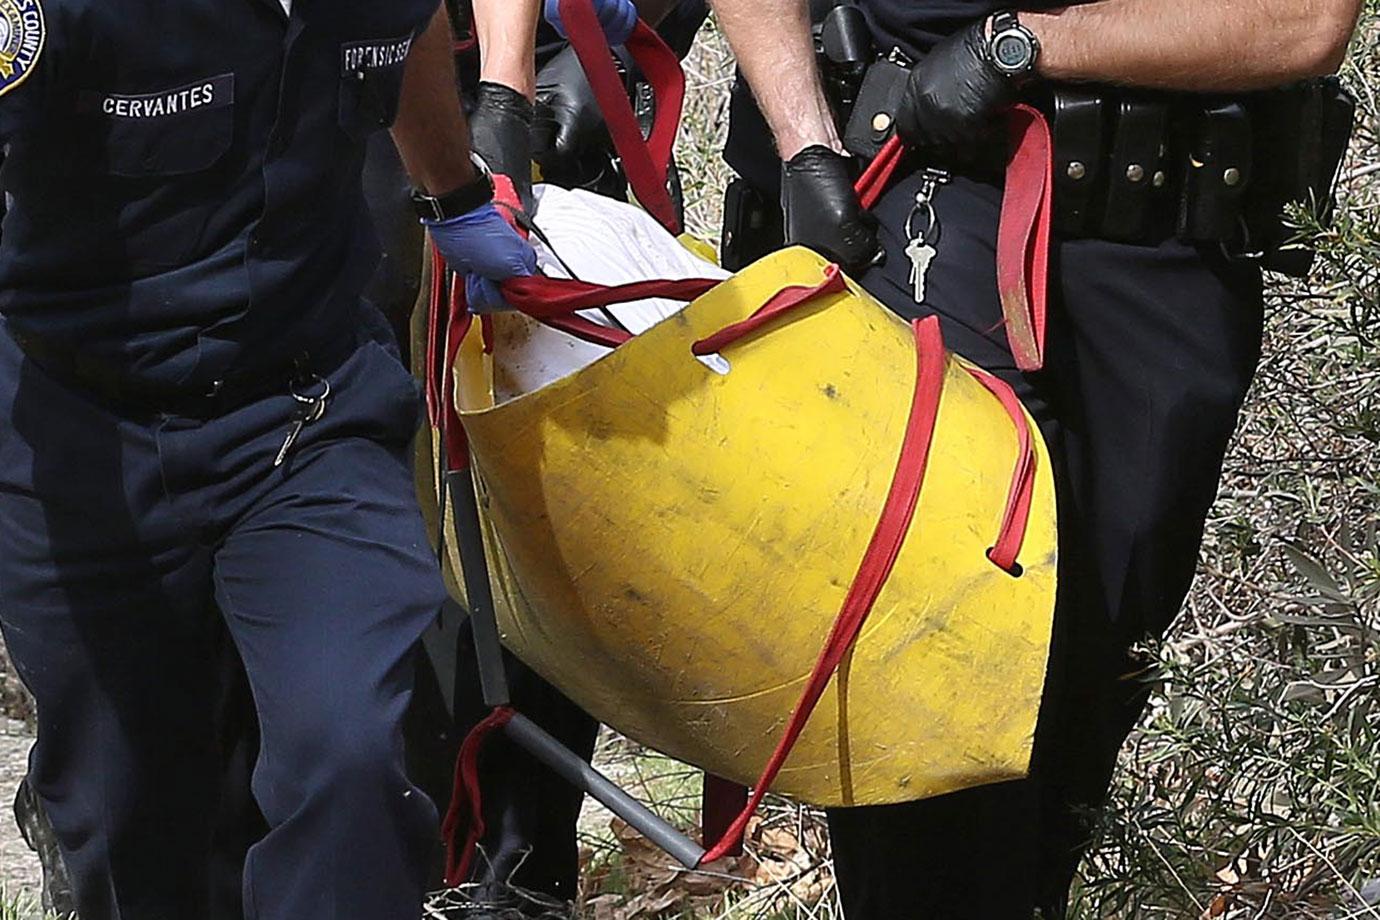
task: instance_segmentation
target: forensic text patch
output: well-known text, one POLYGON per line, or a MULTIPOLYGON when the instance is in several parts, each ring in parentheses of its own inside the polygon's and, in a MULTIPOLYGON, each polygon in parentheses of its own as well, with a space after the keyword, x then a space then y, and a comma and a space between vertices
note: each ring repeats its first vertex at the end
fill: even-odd
POLYGON ((390 67, 403 63, 407 57, 413 40, 411 34, 400 38, 377 41, 368 41, 351 43, 342 46, 342 76, 364 71, 390 67))

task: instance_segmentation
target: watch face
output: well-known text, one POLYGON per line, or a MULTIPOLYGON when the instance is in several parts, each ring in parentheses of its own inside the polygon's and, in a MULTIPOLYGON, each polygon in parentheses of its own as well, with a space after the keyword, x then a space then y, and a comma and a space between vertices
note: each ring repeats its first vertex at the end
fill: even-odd
POLYGON ((1018 71, 1026 68, 1029 64, 1031 56, 1031 47, 1027 38, 1020 33, 1014 31, 1001 34, 996 39, 993 46, 993 52, 996 63, 1002 69, 1006 71, 1018 71))

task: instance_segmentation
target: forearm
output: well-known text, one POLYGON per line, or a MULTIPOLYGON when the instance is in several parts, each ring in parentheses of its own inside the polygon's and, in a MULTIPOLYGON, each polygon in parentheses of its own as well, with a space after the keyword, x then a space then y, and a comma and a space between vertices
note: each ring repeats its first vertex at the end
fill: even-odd
POLYGON ((475 32, 479 43, 481 59, 480 80, 501 84, 523 94, 530 100, 535 97, 535 50, 537 29, 542 9, 541 0, 475 0, 473 5, 475 32))
POLYGON ((712 0, 711 6, 770 127, 782 159, 788 160, 805 147, 819 143, 839 152, 842 148, 819 77, 811 34, 807 0, 712 0))
POLYGON ((406 170, 414 182, 430 194, 442 195, 475 180, 475 170, 470 158, 469 132, 457 93, 453 56, 453 38, 446 12, 442 6, 423 34, 414 43, 406 64, 397 118, 392 129, 392 135, 406 170))
POLYGON ((1257 89, 1333 72, 1339 66, 1359 15, 1361 0, 1101 0, 1046 12, 1024 12, 1020 19, 1041 39, 1040 73, 1057 80, 1110 82, 1149 87, 1195 91, 1235 91, 1257 89))

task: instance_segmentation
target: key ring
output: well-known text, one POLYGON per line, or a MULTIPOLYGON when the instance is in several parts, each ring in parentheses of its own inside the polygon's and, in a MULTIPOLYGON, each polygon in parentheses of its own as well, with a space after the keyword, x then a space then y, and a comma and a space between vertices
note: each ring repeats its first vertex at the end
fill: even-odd
POLYGON ((950 174, 943 170, 927 168, 922 178, 920 187, 917 191, 914 204, 905 222, 905 239, 910 240, 919 240, 932 243, 939 239, 939 220, 932 202, 937 189, 950 181, 950 174), (914 229, 914 221, 918 215, 925 215, 925 227, 918 235, 914 229))
POLYGON ((319 405, 323 406, 330 396, 332 391, 329 380, 312 373, 301 389, 314 389, 319 385, 321 389, 320 393, 313 395, 299 391, 299 384, 296 380, 290 385, 289 392, 296 401, 305 406, 315 407, 319 405))

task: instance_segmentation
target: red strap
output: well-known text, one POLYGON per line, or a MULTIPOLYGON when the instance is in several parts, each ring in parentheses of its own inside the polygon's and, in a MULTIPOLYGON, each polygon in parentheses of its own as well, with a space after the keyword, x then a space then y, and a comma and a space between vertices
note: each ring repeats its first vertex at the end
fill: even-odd
POLYGON ((469 313, 465 299, 463 282, 456 278, 452 279, 449 316, 446 328, 445 361, 441 381, 444 410, 441 417, 440 431, 445 449, 445 460, 447 472, 452 472, 465 469, 469 464, 468 441, 455 404, 455 368, 460 348, 473 323, 473 315, 469 313))
POLYGON ((725 834, 702 859, 702 864, 724 857, 742 837, 748 823, 779 772, 841 661, 853 646, 894 565, 914 515, 925 473, 941 395, 946 359, 938 319, 931 317, 914 322, 918 365, 915 392, 895 474, 876 529, 840 611, 782 737, 754 787, 751 798, 725 834))
POLYGON ((667 186, 667 175, 684 102, 685 80, 678 57, 649 25, 640 21, 625 45, 655 93, 655 116, 650 136, 645 140, 624 84, 619 76, 591 0, 560 0, 559 14, 601 110, 630 185, 642 206, 675 235, 682 231, 667 186))
POLYGON ((855 191, 863 208, 869 210, 873 208, 889 184, 904 157, 906 147, 898 135, 893 135, 855 183, 855 191))
POLYGON ((746 319, 730 325, 692 345, 692 353, 701 356, 717 353, 730 344, 759 329, 784 314, 824 294, 841 293, 847 290, 846 281, 838 265, 830 264, 825 268, 823 281, 811 286, 801 285, 787 286, 778 291, 762 306, 746 319))
POLYGON ((433 245, 431 249, 431 269, 425 366, 426 371, 425 396, 429 424, 440 432, 445 451, 446 471, 455 471, 468 466, 468 443, 454 403, 455 363, 460 347, 473 322, 465 301, 463 282, 449 272, 439 251, 433 245))
POLYGON ((1046 327, 1048 262, 1051 233, 1053 179, 1052 170, 1052 140, 1048 123, 1039 111, 1027 105, 1017 105, 1011 112, 1009 123, 1012 141, 997 241, 997 277, 1009 344, 1018 369, 1032 371, 1042 368, 1046 327))
POLYGON ((1028 419, 1019 399, 1008 383, 977 367, 968 367, 969 373, 998 398, 1016 426, 1018 437, 1018 455, 998 538, 987 554, 993 563, 1010 573, 1018 573, 1017 562, 1027 528, 1033 499, 1036 457, 1033 438, 1028 419))
POLYGON ((632 333, 622 329, 606 326, 576 315, 544 320, 543 324, 590 343, 610 348, 616 348, 633 338, 632 333))
POLYGON ((442 306, 444 301, 447 269, 439 251, 433 245, 430 250, 431 268, 425 360, 426 378, 424 382, 426 407, 430 427, 440 429, 445 402, 440 391, 440 381, 444 373, 441 363, 440 344, 442 320, 442 306))
POLYGON ((446 847, 446 862, 444 880, 449 887, 456 887, 468 880, 475 852, 486 830, 483 816, 481 790, 478 773, 479 758, 487 739, 511 720, 516 713, 511 707, 498 707, 472 729, 463 742, 458 756, 450 804, 442 826, 442 832, 446 847), (457 836, 462 827, 466 833, 457 847, 457 836))
POLYGON ((578 310, 596 308, 654 298, 661 298, 689 302, 703 295, 721 282, 714 279, 650 280, 612 286, 607 286, 574 280, 532 276, 509 279, 502 284, 503 297, 513 308, 527 315, 543 320, 568 316, 578 310))

